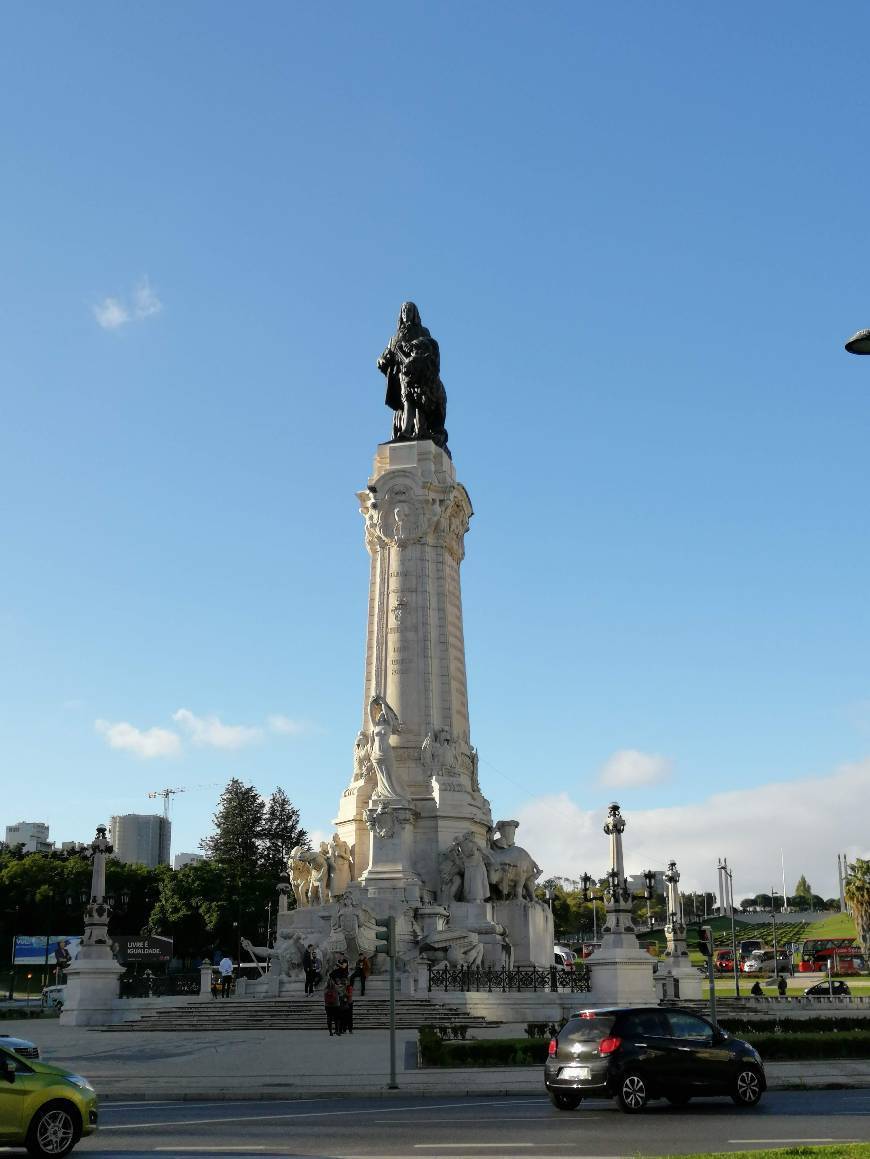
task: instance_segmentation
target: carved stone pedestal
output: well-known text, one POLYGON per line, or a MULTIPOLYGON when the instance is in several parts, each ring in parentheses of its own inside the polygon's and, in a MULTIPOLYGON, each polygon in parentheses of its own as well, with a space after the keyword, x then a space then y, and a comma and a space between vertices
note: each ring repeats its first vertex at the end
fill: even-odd
POLYGON ((411 805, 397 801, 374 801, 365 812, 366 824, 370 832, 369 864, 361 879, 368 895, 373 898, 393 891, 403 891, 407 900, 420 903, 420 878, 413 868, 413 832, 419 813, 411 805))
POLYGON ((119 979, 124 970, 109 954, 108 959, 77 959, 67 966, 66 997, 60 1020, 61 1024, 83 1026, 101 1026, 110 1022, 113 1003, 119 994, 119 979))
POLYGON ((548 967, 553 964, 554 925, 551 910, 543 903, 515 899, 491 903, 493 920, 505 928, 507 937, 513 948, 513 964, 548 967))

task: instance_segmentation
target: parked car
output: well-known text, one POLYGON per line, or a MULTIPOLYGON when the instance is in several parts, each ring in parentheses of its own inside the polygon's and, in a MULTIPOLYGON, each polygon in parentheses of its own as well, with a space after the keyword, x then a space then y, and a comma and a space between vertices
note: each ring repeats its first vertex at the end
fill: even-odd
POLYGON ((32 1042, 12 1036, 0 1032, 0 1045, 15 1052, 25 1058, 39 1060, 39 1048, 32 1042))
POLYGON ((729 1095, 739 1107, 755 1107, 766 1088, 764 1067, 757 1050, 688 1010, 651 1007, 623 1007, 578 1011, 551 1041, 545 1068, 545 1086, 554 1105, 561 1110, 575 1109, 584 1098, 615 1098, 621 1109, 629 1114, 642 1111, 648 1100, 662 1097, 679 1106, 696 1096, 729 1095))
POLYGON ((96 1092, 87 1079, 58 1067, 23 1058, 15 1052, 0 1046, 0 1145, 26 1148, 31 1155, 61 1157, 67 1155, 83 1135, 89 1135, 96 1129, 98 1116, 96 1092))
POLYGON ((817 983, 804 990, 804 996, 811 997, 842 997, 851 996, 851 992, 849 986, 843 980, 832 980, 831 982, 825 981, 817 983))

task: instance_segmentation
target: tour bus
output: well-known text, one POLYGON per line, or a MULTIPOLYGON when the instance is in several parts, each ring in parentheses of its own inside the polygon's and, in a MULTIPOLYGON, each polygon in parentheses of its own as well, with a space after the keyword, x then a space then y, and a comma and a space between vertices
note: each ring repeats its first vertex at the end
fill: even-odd
POLYGON ((861 949, 855 944, 855 938, 806 939, 801 946, 798 968, 799 972, 811 972, 826 971, 830 967, 832 973, 852 975, 862 972, 866 967, 861 949))

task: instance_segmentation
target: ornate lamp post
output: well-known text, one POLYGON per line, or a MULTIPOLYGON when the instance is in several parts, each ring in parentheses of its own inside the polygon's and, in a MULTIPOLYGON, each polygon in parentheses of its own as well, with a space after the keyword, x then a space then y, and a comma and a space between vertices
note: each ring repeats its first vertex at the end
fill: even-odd
POLYGON ((655 892, 656 874, 654 870, 649 869, 643 872, 643 876, 645 883, 645 891, 644 893, 647 904, 647 910, 648 928, 652 931, 651 905, 655 892))
POLYGON ((603 828, 610 839, 610 868, 605 880, 605 924, 602 931, 601 948, 593 952, 588 960, 592 998, 594 1002, 621 1004, 647 1003, 655 1000, 652 957, 638 945, 631 913, 632 897, 625 875, 622 838, 626 823, 616 802, 609 806, 607 819, 603 828))
POLYGON ((620 812, 620 806, 614 802, 608 807, 608 818, 604 826, 604 831, 610 838, 610 852, 611 868, 607 875, 608 884, 605 889, 605 900, 606 918, 602 933, 634 933, 631 910, 631 896, 625 876, 622 837, 626 823, 620 812))

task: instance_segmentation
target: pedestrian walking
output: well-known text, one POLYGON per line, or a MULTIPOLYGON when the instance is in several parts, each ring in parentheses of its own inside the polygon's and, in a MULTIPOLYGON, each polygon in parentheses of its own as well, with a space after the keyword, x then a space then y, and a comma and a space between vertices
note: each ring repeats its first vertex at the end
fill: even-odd
POLYGON ((227 998, 230 996, 233 979, 233 964, 231 958, 226 955, 221 959, 218 969, 220 973, 221 991, 221 996, 227 998))
POLYGON ((324 1004, 327 1028, 330 1036, 342 1033, 338 1020, 339 1010, 339 994, 333 982, 329 980, 324 990, 324 1004))
POLYGON ((349 977, 349 982, 359 981, 360 989, 360 996, 365 996, 366 981, 370 971, 370 963, 368 957, 364 955, 359 955, 353 971, 349 977))

